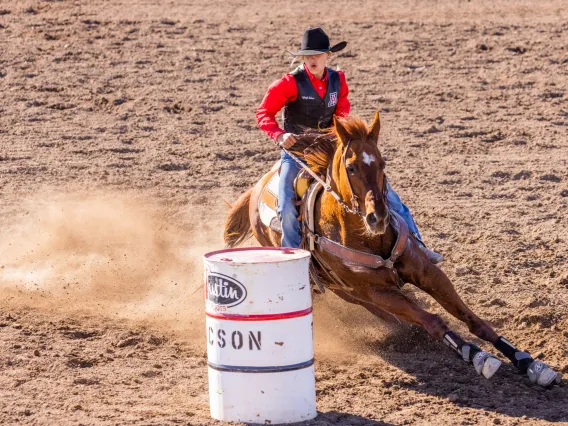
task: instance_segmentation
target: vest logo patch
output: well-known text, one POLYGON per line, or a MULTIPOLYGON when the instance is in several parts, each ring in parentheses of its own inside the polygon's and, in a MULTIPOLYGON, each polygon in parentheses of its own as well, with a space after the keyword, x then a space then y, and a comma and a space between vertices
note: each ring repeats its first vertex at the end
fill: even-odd
POLYGON ((331 107, 336 105, 337 103, 337 92, 333 92, 331 93, 330 94, 330 101, 329 99, 328 107, 331 107))
POLYGON ((302 99, 307 100, 314 100, 315 98, 311 96, 302 96, 301 95, 302 99))

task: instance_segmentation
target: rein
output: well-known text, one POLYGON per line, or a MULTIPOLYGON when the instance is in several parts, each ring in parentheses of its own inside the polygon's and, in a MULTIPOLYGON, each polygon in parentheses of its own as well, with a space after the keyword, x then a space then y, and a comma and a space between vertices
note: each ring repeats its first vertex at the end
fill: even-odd
MULTIPOLYGON (((347 205, 343 200, 340 195, 335 192, 328 183, 323 180, 295 155, 286 149, 284 148, 280 148, 288 155, 299 165, 313 177, 316 181, 322 185, 325 190, 331 194, 346 212, 357 215, 363 219, 364 218, 360 210, 359 200, 352 187, 347 170, 346 158, 346 154, 349 148, 351 141, 349 138, 345 149, 342 154, 342 161, 347 177, 347 182, 351 195, 351 206, 347 205)), ((383 201, 386 206, 386 200, 388 188, 386 175, 383 181, 383 189, 382 193, 383 197, 383 201)))
MULTIPOLYGON (((346 291, 351 292, 352 288, 334 272, 332 268, 327 264, 319 253, 313 249, 314 244, 318 245, 321 249, 341 259, 373 269, 385 268, 391 272, 397 286, 402 287, 403 283, 394 266, 395 263, 405 250, 409 235, 408 227, 402 218, 394 212, 388 212, 389 221, 395 228, 397 232, 397 239, 389 257, 385 259, 378 255, 349 248, 339 243, 319 235, 314 232, 313 218, 308 219, 308 223, 304 222, 307 233, 310 240, 310 250, 316 261, 322 268, 330 280, 346 291)), ((295 155, 282 148, 292 159, 312 176, 326 191, 330 193, 346 212, 354 214, 365 220, 361 212, 358 199, 352 187, 347 169, 346 155, 352 140, 349 140, 342 154, 342 162, 346 173, 348 185, 351 195, 351 206, 347 205, 339 195, 331 187, 328 183, 323 180, 295 155)), ((382 194, 385 205, 388 187, 386 175, 384 177, 382 194)), ((309 212, 312 206, 304 205, 304 212, 309 212)), ((323 285, 315 278, 316 283, 323 292, 323 285)), ((310 214, 302 214, 304 221, 310 214)))
MULTIPOLYGON (((347 182, 349 189, 351 193, 351 199, 352 209, 350 209, 346 206, 343 207, 348 209, 347 211, 358 215, 363 218, 362 214, 360 213, 359 200, 354 191, 351 183, 347 169, 346 155, 350 145, 351 140, 349 140, 345 149, 342 155, 342 160, 344 168, 346 172, 347 178, 347 182)), ((388 189, 386 176, 384 176, 383 183, 382 193, 383 199, 383 203, 387 206, 387 193, 388 189)))
POLYGON ((349 177, 347 169, 346 156, 348 150, 351 142, 351 140, 348 140, 346 147, 342 154, 342 161, 347 177, 347 182, 351 195, 352 212, 362 217, 360 211, 359 202, 358 198, 353 190, 349 177))
POLYGON ((354 214, 361 216, 359 210, 358 205, 354 205, 351 209, 343 200, 331 187, 328 183, 323 180, 304 163, 295 155, 290 152, 284 148, 281 149, 292 158, 297 164, 301 166, 303 170, 307 171, 325 190, 331 194, 342 207, 346 212, 354 214))

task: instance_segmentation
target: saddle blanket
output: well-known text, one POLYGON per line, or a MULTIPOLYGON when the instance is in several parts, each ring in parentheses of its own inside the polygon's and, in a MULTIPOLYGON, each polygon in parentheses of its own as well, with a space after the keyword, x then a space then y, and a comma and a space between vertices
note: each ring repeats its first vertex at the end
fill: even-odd
POLYGON ((262 189, 261 196, 259 197, 258 208, 260 214, 260 218, 263 224, 269 227, 272 225, 276 225, 276 222, 279 222, 277 217, 278 197, 279 176, 279 172, 277 170, 262 189))

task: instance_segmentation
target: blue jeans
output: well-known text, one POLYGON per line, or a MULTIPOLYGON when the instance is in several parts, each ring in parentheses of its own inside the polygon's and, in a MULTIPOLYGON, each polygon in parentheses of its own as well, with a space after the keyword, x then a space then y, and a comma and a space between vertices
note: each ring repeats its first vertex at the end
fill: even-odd
MULTIPOLYGON (((299 248, 302 238, 298 218, 299 214, 298 209, 294 203, 296 196, 294 185, 294 181, 298 174, 301 168, 289 155, 282 151, 281 158, 281 164, 278 197, 278 214, 280 219, 282 230, 282 236, 281 247, 299 248)), ((416 224, 411 213, 407 206, 403 203, 398 195, 388 182, 387 204, 389 208, 397 213, 404 219, 408 226, 411 233, 415 234, 419 240, 422 240, 416 224)))
POLYGON ((421 241, 422 239, 412 215, 410 211, 407 206, 403 203, 398 195, 390 185, 390 183, 387 183, 388 192, 387 195, 387 202, 389 209, 394 211, 402 217, 409 227, 409 231, 417 237, 421 241))
POLYGON ((294 185, 294 181, 298 174, 301 168, 289 155, 282 151, 281 156, 281 164, 278 197, 278 214, 280 219, 282 230, 282 236, 281 247, 299 248, 302 238, 300 228, 300 223, 298 219, 299 214, 297 206, 294 203, 296 196, 294 185))

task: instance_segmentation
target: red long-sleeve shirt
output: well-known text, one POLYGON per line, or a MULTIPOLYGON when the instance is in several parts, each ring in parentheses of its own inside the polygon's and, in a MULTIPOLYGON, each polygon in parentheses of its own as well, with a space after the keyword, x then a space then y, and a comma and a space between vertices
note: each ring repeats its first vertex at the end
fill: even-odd
MULTIPOLYGON (((290 74, 286 74, 285 76, 270 85, 267 92, 258 109, 256 115, 258 126, 272 139, 277 140, 279 135, 286 132, 280 128, 276 119, 276 114, 288 103, 295 101, 298 95, 297 85, 294 76, 290 74)), ((349 91, 343 71, 338 71, 340 82, 340 86, 339 95, 335 111, 335 115, 339 117, 344 117, 349 115, 350 109, 350 104, 348 98, 349 91)), ((304 64, 304 68, 309 78, 312 85, 322 99, 326 96, 328 81, 327 70, 325 77, 321 80, 317 79, 304 64)))

